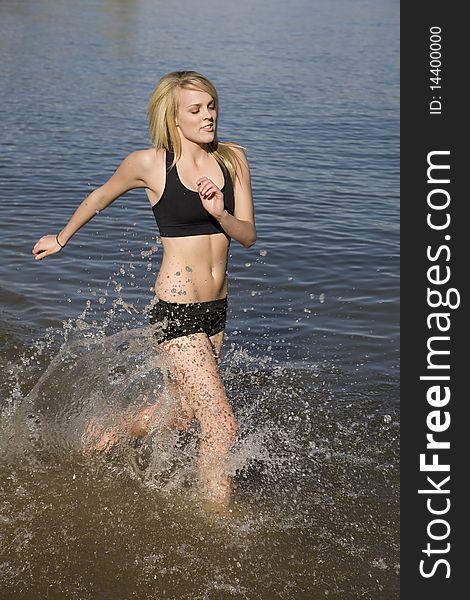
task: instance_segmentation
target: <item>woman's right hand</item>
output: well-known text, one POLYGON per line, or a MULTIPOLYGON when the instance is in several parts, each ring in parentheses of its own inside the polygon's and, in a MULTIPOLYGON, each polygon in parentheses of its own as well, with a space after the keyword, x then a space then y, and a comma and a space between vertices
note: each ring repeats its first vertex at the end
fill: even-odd
POLYGON ((35 260, 41 260, 45 257, 60 251, 62 248, 57 240, 57 236, 53 235, 47 235, 40 238, 33 248, 32 252, 35 257, 35 260))

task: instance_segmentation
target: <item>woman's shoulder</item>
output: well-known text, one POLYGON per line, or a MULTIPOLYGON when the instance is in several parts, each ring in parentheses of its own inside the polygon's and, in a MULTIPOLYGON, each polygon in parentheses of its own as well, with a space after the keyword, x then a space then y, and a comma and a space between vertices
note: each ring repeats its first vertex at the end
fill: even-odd
POLYGON ((246 153, 246 148, 238 143, 232 141, 230 142, 219 142, 219 153, 222 149, 221 154, 228 158, 231 158, 233 162, 247 166, 248 164, 246 153))
POLYGON ((246 148, 240 144, 237 143, 232 141, 228 141, 224 142, 219 142, 219 146, 222 146, 236 153, 238 156, 245 155, 245 152, 246 148))
POLYGON ((249 170, 249 166, 245 147, 235 142, 225 142, 224 145, 226 149, 224 154, 231 158, 231 161, 237 172, 239 168, 243 171, 249 170))
POLYGON ((134 158, 134 160, 144 163, 148 163, 153 161, 157 158, 164 155, 164 149, 157 149, 153 147, 148 148, 136 150, 130 153, 129 156, 134 158))
POLYGON ((137 167, 142 170, 154 170, 156 165, 160 163, 164 159, 165 153, 165 149, 156 149, 154 146, 149 148, 141 149, 133 151, 127 156, 126 160, 130 161, 137 167))

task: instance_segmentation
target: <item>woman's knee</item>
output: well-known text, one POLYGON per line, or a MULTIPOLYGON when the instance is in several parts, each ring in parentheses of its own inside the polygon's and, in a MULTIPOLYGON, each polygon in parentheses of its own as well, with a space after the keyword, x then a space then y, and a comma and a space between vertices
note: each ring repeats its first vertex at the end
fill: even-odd
POLYGON ((223 409, 225 410, 212 410, 209 415, 205 410, 202 414, 197 415, 200 424, 203 437, 212 440, 215 445, 225 451, 231 447, 235 441, 238 428, 237 422, 232 410, 223 409))

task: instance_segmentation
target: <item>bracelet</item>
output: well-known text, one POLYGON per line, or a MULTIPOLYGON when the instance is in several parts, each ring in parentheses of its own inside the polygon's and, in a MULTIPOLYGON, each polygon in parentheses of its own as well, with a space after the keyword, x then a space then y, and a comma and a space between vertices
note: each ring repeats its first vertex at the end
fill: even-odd
POLYGON ((60 242, 59 239, 59 234, 57 234, 56 237, 56 241, 61 248, 64 248, 65 247, 65 243, 63 246, 60 242))

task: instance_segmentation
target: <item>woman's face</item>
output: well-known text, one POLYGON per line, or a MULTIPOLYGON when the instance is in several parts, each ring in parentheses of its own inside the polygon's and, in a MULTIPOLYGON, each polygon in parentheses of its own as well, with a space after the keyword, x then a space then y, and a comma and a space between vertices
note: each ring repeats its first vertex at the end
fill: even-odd
POLYGON ((217 113, 214 100, 209 93, 195 89, 180 89, 178 91, 178 106, 176 116, 176 123, 182 136, 191 141, 199 144, 212 142, 214 138, 216 126, 217 113))

